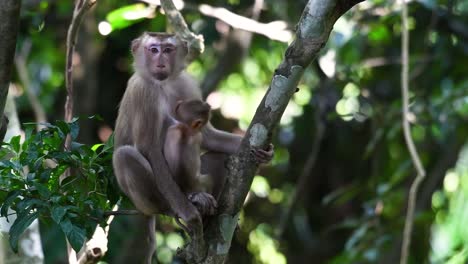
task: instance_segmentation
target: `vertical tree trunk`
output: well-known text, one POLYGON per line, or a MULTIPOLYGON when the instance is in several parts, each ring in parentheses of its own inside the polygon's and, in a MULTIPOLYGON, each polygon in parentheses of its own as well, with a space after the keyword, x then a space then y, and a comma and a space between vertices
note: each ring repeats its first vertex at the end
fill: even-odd
POLYGON ((2 139, 6 130, 5 128, 7 124, 6 119, 3 118, 3 114, 7 97, 13 64, 18 29, 19 25, 20 15, 21 0, 2 0, 0 3, 0 72, 0 117, 2 117, 2 121, 0 125, 1 137, 2 139))

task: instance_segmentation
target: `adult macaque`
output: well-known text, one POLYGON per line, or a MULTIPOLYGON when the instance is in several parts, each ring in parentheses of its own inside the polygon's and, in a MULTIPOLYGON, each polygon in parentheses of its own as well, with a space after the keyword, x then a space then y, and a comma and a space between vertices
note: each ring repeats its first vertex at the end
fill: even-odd
POLYGON ((205 215, 214 215, 217 205, 216 201, 213 196, 205 191, 211 190, 212 186, 208 179, 204 179, 208 175, 201 175, 200 170, 200 160, 202 136, 201 131, 202 127, 209 121, 211 107, 206 103, 197 99, 193 99, 186 101, 180 101, 175 108, 175 118, 174 123, 167 130, 164 148, 164 154, 172 176, 183 192, 197 208, 200 214, 205 215))
MULTIPOLYGON (((145 263, 150 263, 155 249, 154 227, 155 223, 155 214, 165 214, 180 218, 185 222, 192 240, 190 247, 195 247, 193 252, 203 252, 194 256, 187 256, 189 262, 200 261, 204 258, 206 251, 203 238, 203 227, 200 213, 183 192, 171 173, 163 153, 165 138, 168 127, 172 125, 175 107, 180 100, 201 99, 201 93, 197 85, 189 75, 182 71, 185 67, 185 58, 187 54, 187 45, 174 35, 162 33, 145 33, 132 42, 131 49, 134 59, 134 66, 135 72, 128 82, 127 88, 120 105, 115 130, 115 150, 113 158, 114 171, 118 182, 122 190, 130 199, 138 210, 147 216, 148 237, 146 245, 145 263)), ((208 122, 202 129, 202 136, 201 147, 209 151, 202 158, 201 164, 203 172, 214 179, 213 197, 217 197, 222 187, 225 178, 224 159, 227 155, 235 153, 240 144, 241 137, 236 135, 217 130, 208 122)), ((265 162, 270 160, 273 154, 272 145, 268 150, 254 149, 253 153, 258 162, 265 162)), ((141 263, 137 258, 134 263, 141 263)))

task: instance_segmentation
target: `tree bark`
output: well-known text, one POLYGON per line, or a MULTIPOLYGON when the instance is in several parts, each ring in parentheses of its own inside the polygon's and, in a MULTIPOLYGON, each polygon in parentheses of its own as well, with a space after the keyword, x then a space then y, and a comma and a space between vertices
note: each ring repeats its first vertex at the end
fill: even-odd
POLYGON ((20 17, 21 0, 1 0, 0 5, 0 70, 0 117, 2 117, 2 121, 0 125, 0 136, 2 140, 6 132, 7 120, 3 116, 5 105, 7 98, 14 58, 18 30, 20 17))
POLYGON ((296 38, 286 51, 284 60, 276 70, 268 90, 259 106, 237 153, 231 157, 228 163, 228 179, 218 202, 219 206, 218 210, 219 214, 210 220, 205 232, 208 248, 208 255, 203 263, 224 263, 230 247, 232 238, 243 203, 246 197, 258 166, 249 152, 253 148, 267 146, 273 130, 279 122, 282 115, 289 101, 296 90, 297 85, 302 76, 305 67, 309 65, 327 41, 334 24, 338 18, 361 0, 310 0, 306 6, 297 27, 296 38))

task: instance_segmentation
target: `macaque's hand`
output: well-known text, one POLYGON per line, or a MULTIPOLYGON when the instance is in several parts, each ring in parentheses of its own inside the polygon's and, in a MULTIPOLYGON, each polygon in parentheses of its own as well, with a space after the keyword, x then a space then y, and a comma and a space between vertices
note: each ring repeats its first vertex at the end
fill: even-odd
POLYGON ((214 215, 216 212, 217 206, 217 202, 214 197, 210 194, 205 192, 193 192, 188 195, 188 198, 197 209, 202 216, 209 215, 214 215))
POLYGON ((259 148, 253 148, 251 151, 251 153, 255 159, 255 160, 258 164, 269 163, 272 159, 274 155, 274 145, 270 143, 267 148, 266 150, 259 148))

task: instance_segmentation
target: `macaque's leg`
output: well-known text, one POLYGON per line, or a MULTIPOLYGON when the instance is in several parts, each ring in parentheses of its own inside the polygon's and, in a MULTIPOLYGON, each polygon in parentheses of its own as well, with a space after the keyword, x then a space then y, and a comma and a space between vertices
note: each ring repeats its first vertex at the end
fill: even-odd
POLYGON ((134 204, 137 209, 147 215, 157 214, 158 210, 165 209, 162 203, 163 200, 161 196, 157 191, 151 167, 148 161, 140 153, 137 149, 131 146, 122 146, 116 150, 113 156, 114 170, 118 182, 121 188, 134 204), (162 204, 156 204, 158 200, 162 204))
POLYGON ((213 215, 216 213, 217 206, 217 202, 215 198, 210 194, 205 192, 193 192, 188 195, 188 198, 197 209, 202 216, 213 215))
MULTIPOLYGON (((201 261, 206 254, 203 236, 203 229, 201 217, 197 210, 188 200, 185 196, 180 197, 177 193, 183 194, 175 187, 167 181, 165 185, 162 181, 164 179, 158 174, 153 175, 150 163, 140 153, 137 149, 131 146, 122 146, 115 151, 113 159, 115 175, 120 186, 124 192, 132 201, 138 210, 149 216, 158 212, 164 212, 173 214, 181 218, 187 224, 190 231, 193 242, 190 246, 195 247, 194 252, 204 254, 194 256, 196 261, 201 261), (158 189, 157 182, 161 184, 160 188, 165 188, 167 198, 163 198, 162 191, 158 189), (166 203, 167 199, 172 199, 172 205, 169 210, 169 205, 166 203)), ((152 256, 154 249, 146 257, 152 256)), ((149 237, 149 243, 153 238, 149 237)), ((154 235, 153 233, 148 235, 154 235)))
MULTIPOLYGON (((208 182, 208 186, 211 186, 207 190, 207 192, 212 194, 217 201, 226 181, 227 173, 226 162, 229 155, 221 152, 208 151, 201 156, 201 174, 206 174, 202 177, 207 177, 203 180, 208 182)), ((257 161, 259 163, 265 163, 269 162, 273 158, 274 150, 274 146, 270 143, 266 151, 259 148, 251 150, 251 153, 257 161)))
POLYGON ((213 186, 211 190, 207 190, 207 192, 212 194, 215 199, 218 200, 220 194, 224 186, 227 174, 227 170, 225 164, 228 154, 217 152, 205 152, 201 157, 201 173, 206 175, 206 176, 210 182, 209 186, 213 186))

